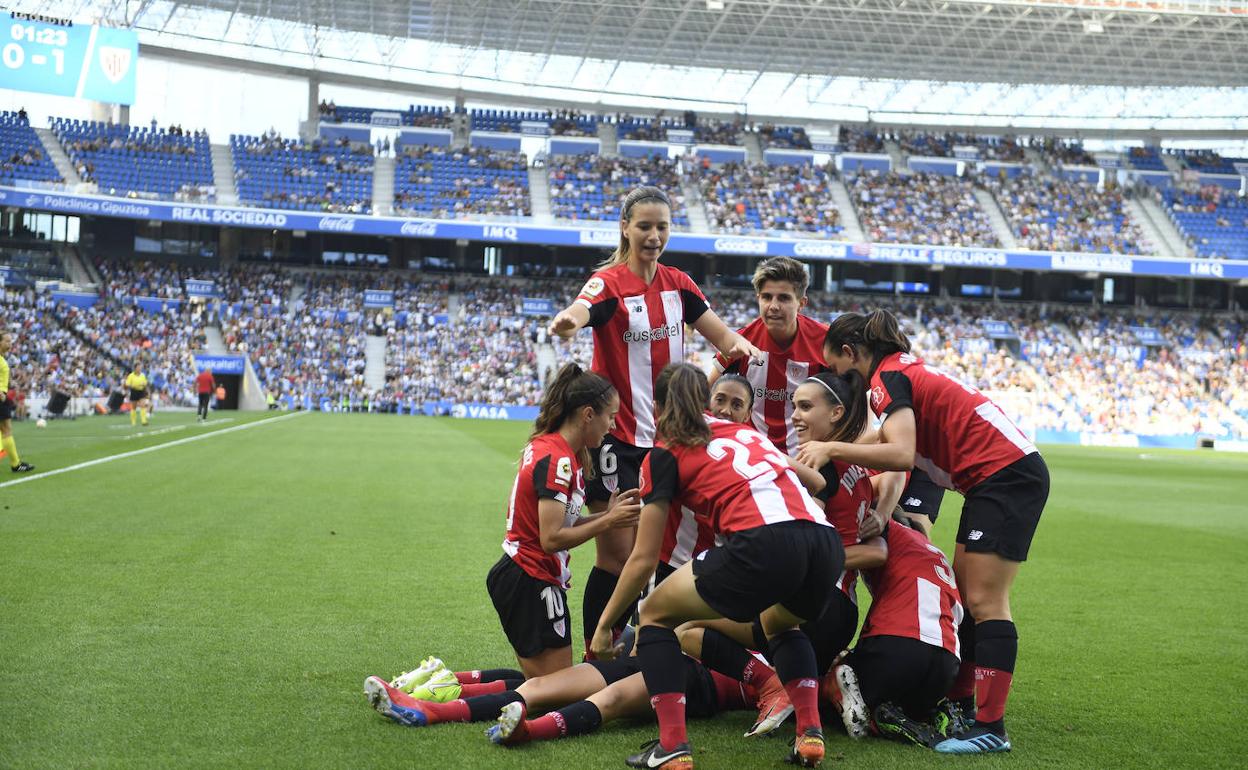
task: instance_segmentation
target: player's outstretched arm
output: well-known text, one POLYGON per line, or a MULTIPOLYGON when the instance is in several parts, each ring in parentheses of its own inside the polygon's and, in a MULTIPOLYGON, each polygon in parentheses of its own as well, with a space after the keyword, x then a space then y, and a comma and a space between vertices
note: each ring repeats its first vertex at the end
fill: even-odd
POLYGON ((708 309, 693 323, 694 328, 716 348, 727 361, 731 362, 747 356, 753 361, 762 361, 762 352, 739 333, 729 328, 713 311, 708 309))
POLYGON ((590 312, 584 305, 578 302, 574 303, 558 313, 551 322, 547 331, 553 336, 569 339, 575 335, 578 331, 589 323, 590 317, 590 312))
POLYGON ((640 592, 646 581, 654 574, 662 541, 664 527, 669 513, 669 500, 655 500, 645 504, 642 510, 636 539, 631 553, 622 570, 614 591, 600 617, 598 626, 591 643, 591 651, 601 659, 609 660, 614 658, 612 627, 640 592))

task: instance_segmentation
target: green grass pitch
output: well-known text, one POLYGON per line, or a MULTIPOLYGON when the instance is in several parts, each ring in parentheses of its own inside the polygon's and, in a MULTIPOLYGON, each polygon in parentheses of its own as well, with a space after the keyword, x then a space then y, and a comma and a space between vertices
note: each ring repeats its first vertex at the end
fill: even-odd
MULTIPOLYGON (((612 768, 656 730, 646 723, 613 724, 594 736, 507 750, 488 745, 478 724, 403 729, 371 711, 360 692, 366 674, 393 675, 431 653, 462 669, 513 664, 485 590, 484 575, 499 553, 506 498, 528 425, 386 416, 304 415, 198 440, 182 441, 258 419, 237 414, 197 427, 191 415, 158 414, 147 431, 132 429, 124 418, 85 418, 39 430, 29 422, 15 426, 19 449, 43 471, 176 441, 180 444, 0 489, 0 767, 231 767, 612 768)), ((1022 650, 1008 717, 1015 752, 991 758, 942 757, 908 746, 830 735, 828 767, 1242 767, 1248 743, 1243 724, 1248 712, 1248 457, 1208 453, 1046 447, 1054 491, 1014 597, 1022 650)), ((690 725, 699 768, 779 768, 785 741, 742 739, 752 715, 737 713, 690 725)), ((590 546, 575 551, 572 608, 579 629, 579 587, 593 560, 590 546)), ((950 494, 936 532, 938 545, 950 547, 960 499, 950 494)))

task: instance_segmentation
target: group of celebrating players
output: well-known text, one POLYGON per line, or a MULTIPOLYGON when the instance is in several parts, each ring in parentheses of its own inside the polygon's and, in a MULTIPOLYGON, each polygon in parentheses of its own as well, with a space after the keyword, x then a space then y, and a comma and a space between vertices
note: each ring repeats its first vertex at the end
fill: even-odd
POLYGON ((502 555, 485 582, 521 668, 452 672, 434 657, 392 681, 369 676, 364 692, 377 710, 404 725, 421 726, 448 721, 494 721, 486 734, 500 745, 584 734, 617 717, 655 713, 660 736, 626 761, 632 767, 689 768, 694 764, 685 719, 756 707, 752 736, 769 733, 794 714, 797 731, 787 759, 802 766, 818 767, 825 754, 821 701, 838 713, 851 738, 874 734, 908 740, 946 754, 1009 751, 1004 714, 1019 646, 1007 599, 1048 497, 1048 470, 1033 444, 987 397, 924 364, 888 312, 840 315, 828 326, 801 314, 808 278, 802 263, 786 258, 767 259, 754 274, 760 317, 737 333, 727 328, 686 273, 659 263, 671 226, 671 203, 660 189, 642 186, 622 202, 620 246, 549 328, 565 338, 589 325, 595 337, 591 371, 567 363, 548 387, 511 493, 502 555), (567 550, 593 538, 597 555, 583 594, 584 663, 573 666, 567 550), (952 567, 926 536, 939 511, 944 488, 965 496, 952 567), (686 326, 703 335, 719 352, 711 376, 683 362, 686 326), (872 604, 859 630, 856 584, 861 573, 872 604))

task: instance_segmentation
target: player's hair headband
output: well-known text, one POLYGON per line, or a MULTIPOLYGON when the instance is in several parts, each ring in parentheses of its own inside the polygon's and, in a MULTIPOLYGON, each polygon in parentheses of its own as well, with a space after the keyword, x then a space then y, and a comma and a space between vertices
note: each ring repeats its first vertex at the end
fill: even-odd
POLYGON ((823 386, 834 398, 838 405, 844 406, 842 399, 838 396, 828 383, 821 379, 816 377, 810 377, 804 382, 815 382, 823 386))
POLYGON ((656 188, 646 189, 642 188, 645 190, 635 198, 627 200, 622 212, 622 218, 627 219, 633 207, 639 203, 652 201, 662 203, 666 205, 671 206, 670 200, 664 192, 656 188))

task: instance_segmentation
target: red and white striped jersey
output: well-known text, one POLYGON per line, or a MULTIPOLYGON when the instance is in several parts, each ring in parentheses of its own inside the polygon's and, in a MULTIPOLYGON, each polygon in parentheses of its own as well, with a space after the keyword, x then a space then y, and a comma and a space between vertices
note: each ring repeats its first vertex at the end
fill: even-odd
POLYGON ((916 445, 915 466, 927 473, 936 484, 964 494, 993 474, 1029 454, 1037 452, 1036 447, 997 405, 973 387, 962 384, 911 354, 895 353, 884 358, 871 377, 869 399, 873 411, 882 418, 903 407, 912 407, 916 426, 916 445))
POLYGON ((668 363, 684 361, 684 325, 694 323, 709 308, 705 296, 689 276, 681 270, 660 264, 652 281, 647 285, 623 264, 595 272, 575 300, 591 311, 589 324, 594 330, 594 350, 591 369, 608 379, 618 390, 621 407, 616 417, 613 435, 626 443, 640 447, 650 447, 654 444, 655 429, 653 388, 660 372, 668 363))
POLYGON ((793 395, 798 386, 809 377, 826 370, 822 350, 828 326, 801 314, 797 316, 797 334, 787 347, 781 348, 772 338, 762 318, 758 318, 740 330, 742 335, 763 352, 763 365, 752 365, 746 357, 729 363, 720 353, 715 356, 715 366, 720 371, 741 375, 751 383, 754 391, 753 424, 761 432, 765 433, 780 450, 790 455, 796 455, 798 442, 791 420, 793 409, 793 395))
MULTIPOLYGON (((833 460, 823 466, 820 471, 826 484, 814 497, 823 502, 825 515, 841 536, 843 545, 847 547, 860 543, 859 529, 865 515, 873 500, 874 491, 870 481, 870 471, 860 466, 833 460)), ((836 584, 852 602, 857 603, 856 584, 857 570, 845 569, 836 584)))
POLYGON ((670 508, 658 559, 674 569, 678 569, 699 554, 715 545, 715 536, 706 520, 699 518, 691 509, 674 503, 670 508))
POLYGON ((667 500, 684 506, 706 521, 716 535, 728 535, 766 525, 801 520, 812 521, 825 526, 831 526, 820 507, 815 503, 781 454, 763 434, 742 424, 706 417, 713 436, 707 445, 692 447, 655 445, 642 463, 640 487, 643 501, 667 500))
POLYGON ((585 495, 585 489, 582 468, 575 453, 558 432, 536 437, 524 450, 520 468, 513 485, 508 510, 506 535, 502 548, 526 573, 537 580, 561 586, 566 589, 570 586, 569 554, 566 550, 550 554, 541 547, 538 505, 541 499, 552 499, 564 504, 564 526, 573 526, 581 512, 585 495))
POLYGON ((952 569, 942 553, 921 534, 896 522, 889 524, 884 535, 888 549, 888 560, 880 567, 862 572, 872 596, 872 603, 860 633, 860 639, 872 636, 895 636, 914 639, 945 649, 960 658, 960 647, 957 629, 963 618, 963 610, 952 569))

